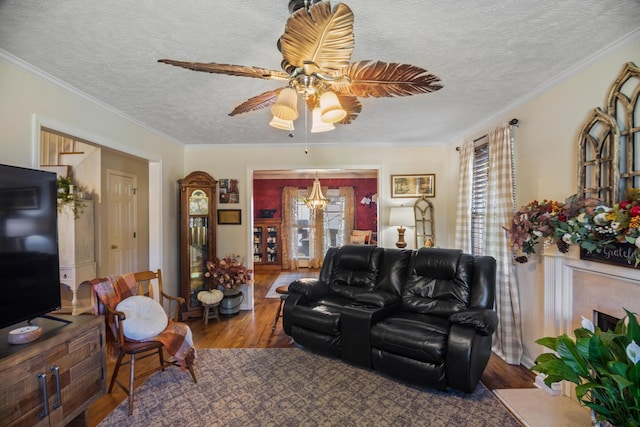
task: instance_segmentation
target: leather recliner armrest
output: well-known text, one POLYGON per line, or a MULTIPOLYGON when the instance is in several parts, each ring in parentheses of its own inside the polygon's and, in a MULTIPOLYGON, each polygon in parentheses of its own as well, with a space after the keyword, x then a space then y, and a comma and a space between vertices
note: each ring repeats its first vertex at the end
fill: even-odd
POLYGON ((449 317, 449 324, 455 324, 474 328, 479 334, 486 336, 492 335, 495 331, 498 323, 497 313, 493 310, 489 309, 471 309, 463 311, 454 314, 449 317))
POLYGON ((318 279, 312 278, 303 278, 294 281, 289 284, 289 293, 294 293, 303 295, 306 299, 311 300, 316 300, 327 294, 329 291, 328 285, 318 279))

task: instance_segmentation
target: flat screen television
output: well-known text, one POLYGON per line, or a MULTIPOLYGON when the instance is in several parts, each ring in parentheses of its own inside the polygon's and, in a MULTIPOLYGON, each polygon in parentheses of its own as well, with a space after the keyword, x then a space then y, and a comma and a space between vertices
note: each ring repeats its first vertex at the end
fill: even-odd
POLYGON ((57 230, 57 190, 55 173, 0 164, 0 328, 2 328, 49 313, 60 308, 61 302, 60 295, 59 260, 57 230))

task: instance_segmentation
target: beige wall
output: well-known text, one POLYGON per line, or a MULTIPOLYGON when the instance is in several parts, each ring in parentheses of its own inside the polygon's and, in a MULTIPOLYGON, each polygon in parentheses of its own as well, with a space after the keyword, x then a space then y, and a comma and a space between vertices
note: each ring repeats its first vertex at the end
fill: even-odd
POLYGON ((148 225, 149 243, 149 263, 151 268, 162 267, 165 278, 165 288, 173 294, 178 292, 178 269, 177 232, 178 215, 177 204, 177 181, 184 173, 184 147, 151 131, 62 85, 53 83, 49 76, 41 76, 36 70, 20 67, 0 57, 0 128, 3 134, 0 144, 1 155, 0 163, 26 167, 38 167, 38 138, 40 125, 78 137, 102 146, 127 153, 150 161, 150 220, 148 225))

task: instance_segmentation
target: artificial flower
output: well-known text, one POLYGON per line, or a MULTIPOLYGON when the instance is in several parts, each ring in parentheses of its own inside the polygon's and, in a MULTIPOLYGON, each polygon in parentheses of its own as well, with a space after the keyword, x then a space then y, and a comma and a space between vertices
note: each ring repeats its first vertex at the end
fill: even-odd
POLYGON ((542 241, 545 248, 554 243, 561 252, 567 252, 570 245, 576 244, 589 253, 595 252, 599 253, 608 248, 612 248, 621 243, 635 244, 635 249, 630 252, 628 261, 637 267, 640 262, 640 191, 632 189, 626 193, 628 199, 611 207, 604 205, 599 199, 571 197, 564 202, 544 200, 542 202, 534 201, 522 207, 515 213, 510 227, 505 227, 515 262, 523 263, 528 261, 529 256, 536 253, 536 245, 542 241))

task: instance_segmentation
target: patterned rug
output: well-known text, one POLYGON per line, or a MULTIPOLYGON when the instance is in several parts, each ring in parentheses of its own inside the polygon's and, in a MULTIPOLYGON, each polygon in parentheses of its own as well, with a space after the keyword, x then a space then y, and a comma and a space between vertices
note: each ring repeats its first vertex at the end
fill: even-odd
POLYGON ((341 361, 313 354, 301 348, 282 348, 262 349, 249 348, 245 349, 200 349, 196 367, 198 383, 194 384, 189 375, 175 368, 153 374, 145 383, 136 390, 133 415, 128 416, 126 399, 104 419, 100 426, 320 426, 485 426, 515 427, 520 425, 490 391, 480 383, 473 394, 454 392, 447 393, 405 385, 370 371, 350 365, 341 361))
POLYGON ((280 273, 278 277, 270 288, 264 298, 280 298, 280 294, 275 293, 276 288, 283 285, 288 285, 295 280, 302 278, 316 278, 320 275, 318 271, 297 271, 293 272, 284 272, 280 273))

